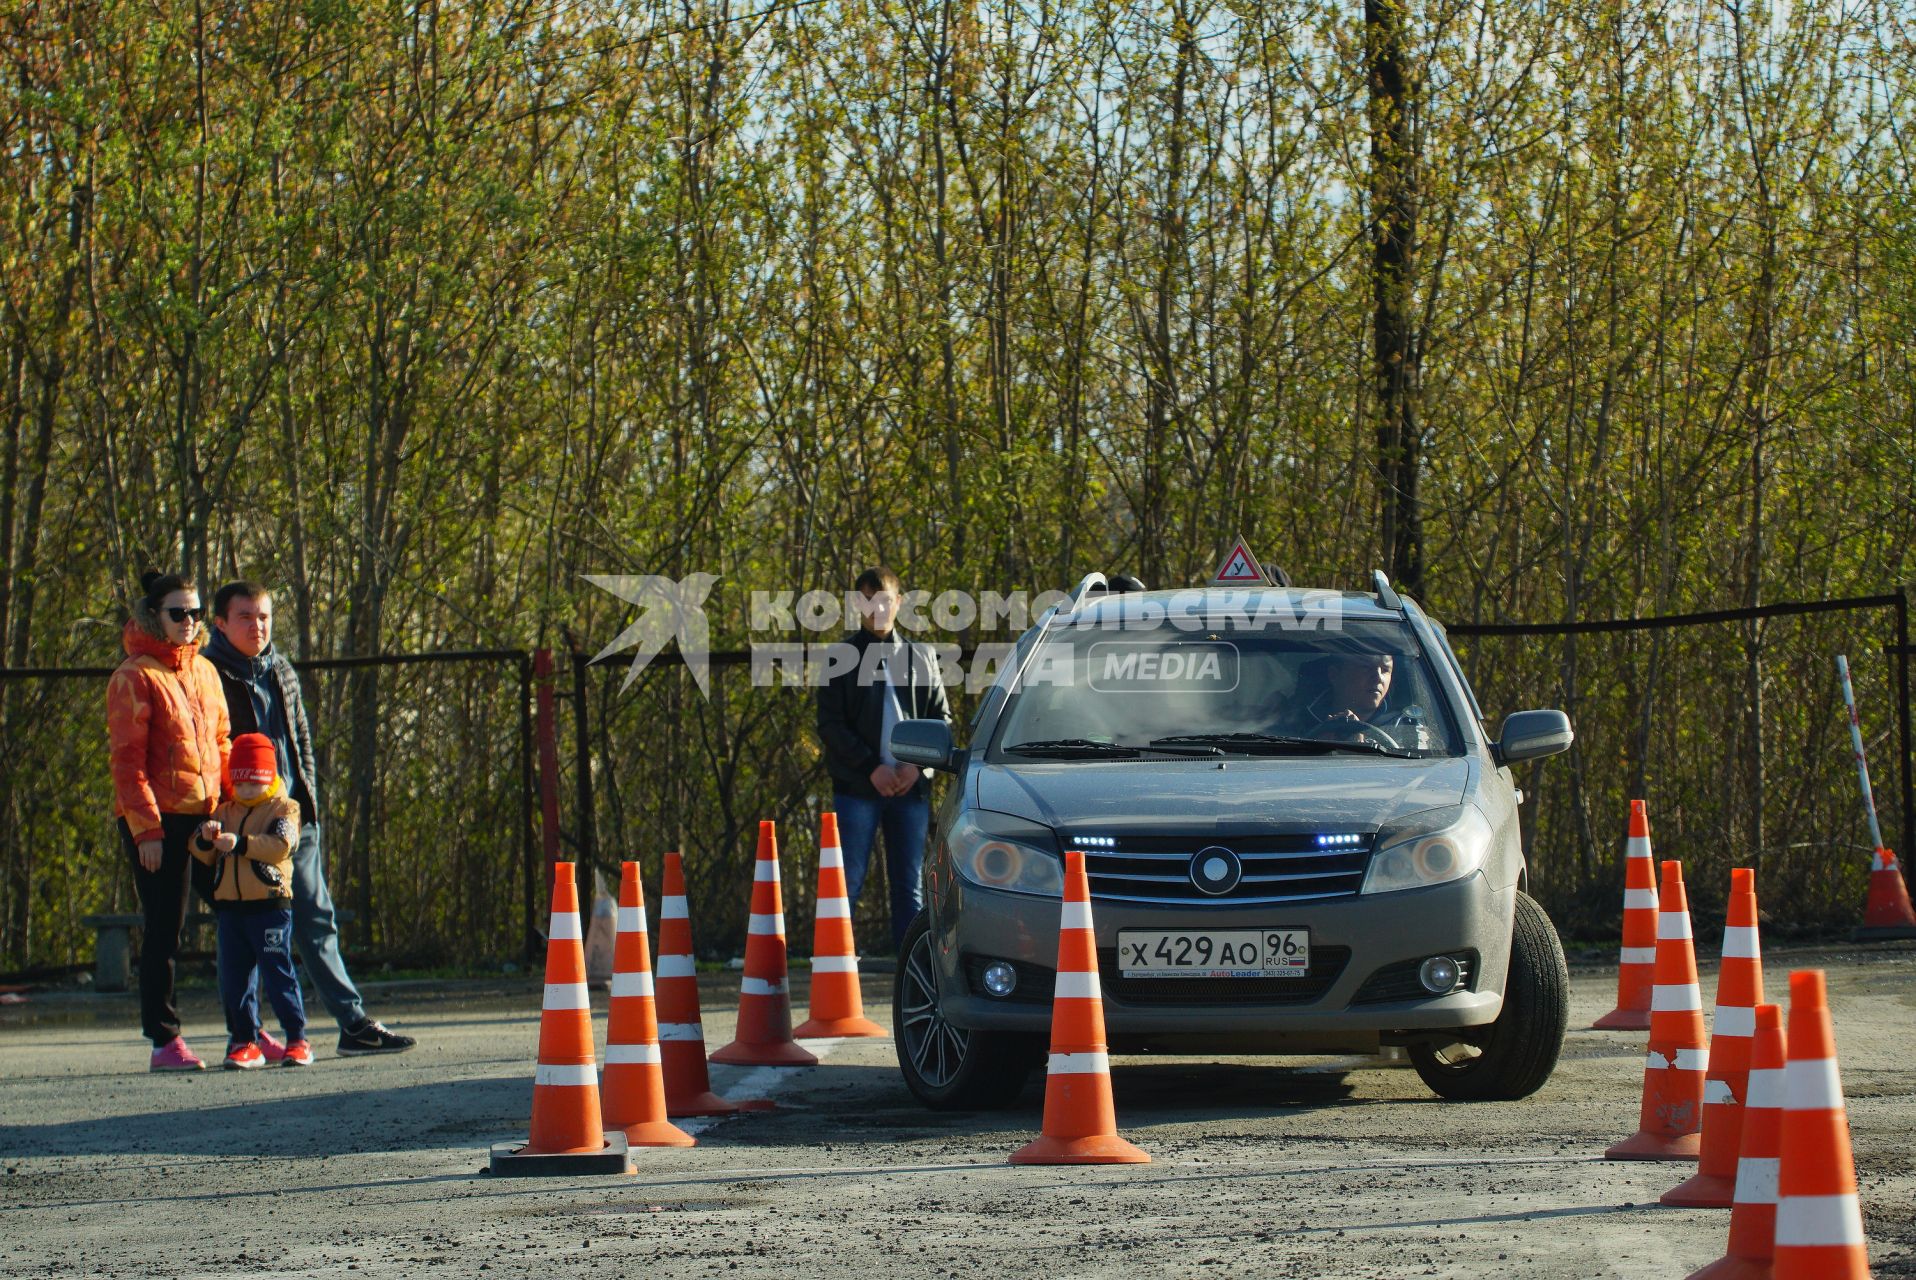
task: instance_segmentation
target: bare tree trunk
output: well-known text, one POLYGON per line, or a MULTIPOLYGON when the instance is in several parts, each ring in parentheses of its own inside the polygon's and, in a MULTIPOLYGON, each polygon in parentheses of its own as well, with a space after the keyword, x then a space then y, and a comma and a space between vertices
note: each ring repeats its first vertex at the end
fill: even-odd
POLYGON ((1370 94, 1373 359, 1377 398, 1377 468, 1383 503, 1381 541, 1387 572, 1414 593, 1423 590, 1423 540, 1419 488, 1421 465, 1421 426, 1418 415, 1419 354, 1413 319, 1417 196, 1417 160, 1410 116, 1411 97, 1404 0, 1366 0, 1365 16, 1370 94))

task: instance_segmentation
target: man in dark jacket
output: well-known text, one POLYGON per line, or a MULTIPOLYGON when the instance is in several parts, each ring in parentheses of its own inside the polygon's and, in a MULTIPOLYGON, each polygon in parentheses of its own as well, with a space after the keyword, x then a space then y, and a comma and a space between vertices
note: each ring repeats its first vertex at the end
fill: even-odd
POLYGON ((402 1052, 416 1044, 413 1038, 394 1033, 366 1013, 360 992, 349 977, 340 951, 335 910, 325 878, 317 794, 316 757, 300 683, 288 659, 271 645, 272 600, 268 588, 245 580, 220 587, 214 599, 214 635, 203 652, 220 674, 234 735, 255 731, 273 740, 279 759, 279 773, 300 809, 299 837, 293 855, 293 929, 308 973, 326 1007, 341 1028, 337 1051, 342 1056, 402 1052))
POLYGON ((889 749, 890 730, 899 720, 937 717, 950 721, 949 705, 935 655, 896 636, 893 625, 902 591, 898 575, 883 566, 864 571, 855 584, 864 599, 860 629, 841 642, 856 659, 817 690, 817 726, 833 788, 849 900, 855 903, 863 887, 876 831, 884 827, 894 945, 898 944, 922 904, 921 877, 929 817, 929 778, 915 765, 899 762, 889 749))

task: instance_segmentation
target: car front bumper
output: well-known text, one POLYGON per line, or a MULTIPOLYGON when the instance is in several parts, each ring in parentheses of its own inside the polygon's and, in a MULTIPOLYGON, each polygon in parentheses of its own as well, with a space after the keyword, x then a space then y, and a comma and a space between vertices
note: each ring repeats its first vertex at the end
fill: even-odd
MULTIPOLYGON (((1421 889, 1278 906, 1226 907, 1215 904, 1145 904, 1093 899, 1094 927, 1101 960, 1105 1029, 1113 1045, 1201 1047, 1223 1053, 1240 1044, 1247 1053, 1294 1042, 1304 1051, 1326 1051, 1421 1038, 1417 1033, 1485 1025, 1501 1012, 1516 887, 1492 888, 1480 871, 1458 882, 1421 889), (1202 995, 1185 1001, 1156 986, 1184 979, 1120 979, 1114 962, 1118 933, 1127 929, 1257 929, 1308 927, 1314 956, 1349 952, 1327 984, 1311 984, 1310 994, 1272 993, 1272 984, 1253 980, 1209 979, 1202 995), (1437 954, 1476 953, 1468 987, 1442 996, 1415 995, 1404 999, 1355 999, 1379 971, 1437 954)), ((951 877, 933 895, 932 920, 942 1012, 953 1024, 970 1029, 1045 1032, 1052 1011, 1040 981, 1006 999, 989 996, 974 981, 980 961, 1006 960, 1048 981, 1057 961, 1059 900, 987 890, 951 877)))

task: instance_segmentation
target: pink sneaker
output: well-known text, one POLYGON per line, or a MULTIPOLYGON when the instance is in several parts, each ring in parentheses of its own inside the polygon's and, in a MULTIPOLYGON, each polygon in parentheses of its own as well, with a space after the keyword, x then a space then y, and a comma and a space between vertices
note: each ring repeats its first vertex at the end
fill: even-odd
POLYGON ((250 1041, 229 1045, 223 1063, 223 1067, 230 1070, 246 1070, 257 1069, 263 1066, 265 1059, 258 1045, 250 1041))
POLYGON ((312 1049, 308 1041, 302 1038, 288 1043, 284 1048, 282 1066, 289 1067, 310 1067, 314 1060, 312 1049))
POLYGON ((287 1046, 278 1041, 272 1034, 262 1028, 259 1032, 256 1042, 266 1063, 278 1063, 287 1055, 287 1046))
POLYGON ((152 1053, 149 1066, 150 1072, 179 1072, 205 1070, 205 1064, 187 1045, 182 1037, 177 1036, 166 1044, 155 1049, 152 1053))

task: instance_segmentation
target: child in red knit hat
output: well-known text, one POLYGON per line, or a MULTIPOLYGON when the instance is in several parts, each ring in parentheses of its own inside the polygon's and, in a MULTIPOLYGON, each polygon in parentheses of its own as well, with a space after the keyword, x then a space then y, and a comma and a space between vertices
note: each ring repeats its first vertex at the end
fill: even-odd
POLYGON ((279 778, 275 745, 266 735, 251 733, 234 739, 229 764, 230 796, 189 841, 194 857, 214 868, 213 902, 218 928, 218 980, 229 1031, 229 1044, 223 1065, 229 1069, 254 1069, 264 1064, 255 988, 255 970, 286 1036, 282 1066, 309 1066, 314 1059, 305 1035, 305 1011, 291 952, 292 918, 291 855, 298 838, 300 812, 279 778))

